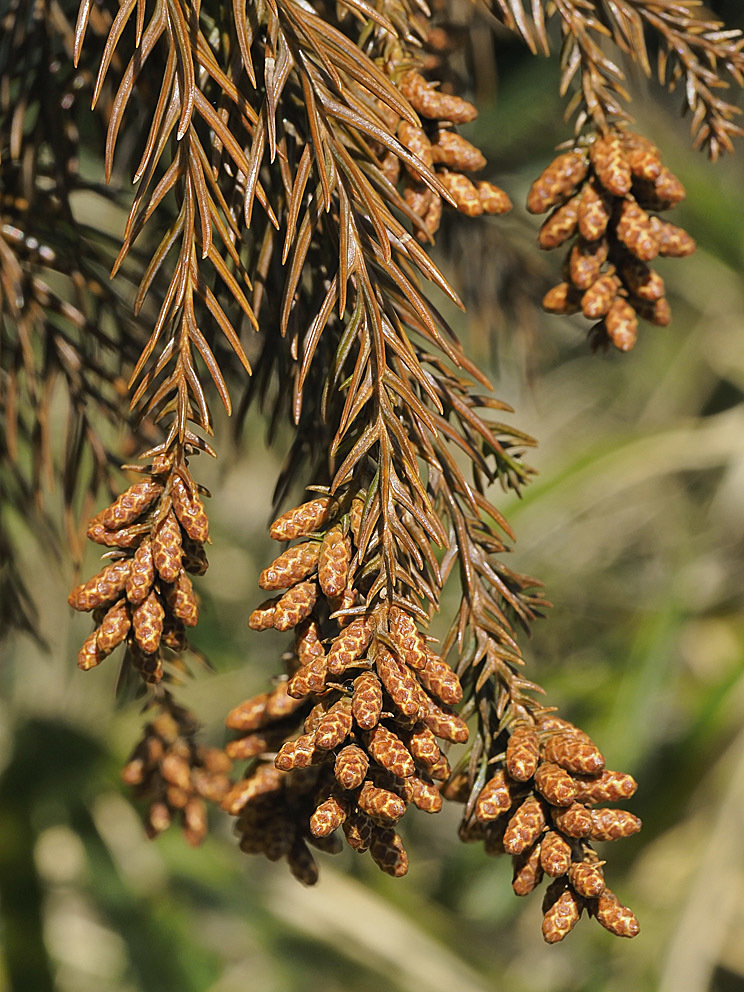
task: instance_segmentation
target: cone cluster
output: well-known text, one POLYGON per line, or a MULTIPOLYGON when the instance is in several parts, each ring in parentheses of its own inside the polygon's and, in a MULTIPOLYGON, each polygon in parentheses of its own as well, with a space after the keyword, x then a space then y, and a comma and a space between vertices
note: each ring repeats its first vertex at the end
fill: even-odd
MULTIPOLYGON (((600 805, 630 798, 637 788, 631 775, 606 769, 604 758, 590 737, 573 725, 550 714, 535 723, 525 720, 515 722, 509 729, 502 761, 478 794, 469 817, 461 825, 461 837, 467 841, 483 840, 487 854, 510 854, 514 866, 513 889, 518 896, 527 895, 546 877, 552 880, 546 892, 543 907, 543 937, 549 943, 556 943, 569 934, 585 910, 616 936, 634 937, 640 929, 634 916, 606 886, 601 864, 590 843, 627 838, 641 829, 641 821, 628 811, 600 805)), ((448 786, 450 798, 456 798, 457 782, 448 786)))
POLYGON ((596 346, 610 342, 619 350, 628 351, 636 344, 639 317, 659 326, 667 326, 672 317, 662 277, 649 264, 658 257, 684 257, 695 251, 695 240, 684 230, 656 216, 685 198, 683 183, 663 165, 658 149, 648 140, 629 131, 613 130, 558 156, 532 185, 526 205, 532 213, 550 212, 538 235, 539 246, 547 250, 569 245, 563 269, 563 281, 551 289, 542 300, 545 311, 558 314, 580 313, 596 322, 589 333, 596 346))
POLYGON ((287 589, 252 612, 249 624, 255 629, 295 629, 295 645, 287 677, 272 690, 247 700, 229 714, 226 725, 242 734, 226 746, 233 759, 257 759, 224 800, 223 807, 236 817, 244 851, 286 858, 293 873, 310 885, 318 876, 308 845, 332 852, 341 848, 339 827, 348 844, 359 853, 368 851, 381 869, 397 877, 406 873, 409 861, 395 827, 410 803, 431 814, 439 811, 443 800, 438 786, 451 772, 440 744, 467 741, 467 724, 450 708, 462 700, 462 687, 451 667, 431 650, 412 616, 398 605, 384 605, 366 614, 361 593, 349 580, 363 502, 356 498, 349 508, 320 496, 281 516, 270 528, 276 540, 299 540, 261 573, 260 584, 266 589, 287 589))
MULTIPOLYGON (((468 216, 505 213, 513 206, 506 193, 497 186, 487 181, 473 179, 472 175, 485 167, 486 159, 478 148, 455 131, 453 126, 471 121, 478 115, 472 104, 456 95, 444 93, 415 70, 409 69, 399 78, 398 87, 422 120, 421 127, 404 120, 391 121, 400 142, 436 174, 458 211, 468 216)), ((411 211, 420 218, 424 228, 416 232, 419 240, 426 241, 436 233, 440 226, 443 202, 442 197, 424 184, 416 171, 406 164, 403 185, 404 199, 411 211)), ((400 178, 400 160, 390 153, 383 158, 382 166, 388 179, 396 185, 400 178)))
POLYGON ((208 565, 203 545, 208 539, 208 519, 196 487, 184 463, 175 468, 169 459, 161 457, 155 459, 143 480, 132 485, 109 506, 91 520, 87 533, 91 540, 112 550, 109 563, 93 578, 75 588, 67 600, 75 610, 92 612, 96 626, 84 643, 78 655, 78 666, 85 671, 95 667, 121 644, 126 643, 130 660, 147 683, 158 683, 163 677, 163 647, 178 653, 186 648, 186 628, 195 626, 198 618, 198 605, 189 574, 203 575, 208 565))
POLYGON ((207 813, 205 801, 220 803, 230 787, 229 772, 232 766, 230 759, 219 749, 200 747, 195 738, 196 722, 190 712, 173 704, 167 696, 158 716, 146 725, 141 739, 122 771, 123 782, 133 787, 136 798, 146 800, 149 805, 145 823, 148 835, 153 838, 168 828, 174 820, 179 821, 185 837, 190 844, 197 845, 203 840, 207 830, 207 813))

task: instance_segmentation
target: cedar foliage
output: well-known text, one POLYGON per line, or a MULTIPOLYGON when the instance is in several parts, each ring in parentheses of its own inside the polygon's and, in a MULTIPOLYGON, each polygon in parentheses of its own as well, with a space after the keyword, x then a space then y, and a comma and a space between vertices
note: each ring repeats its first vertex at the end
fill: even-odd
MULTIPOLYGON (((0 110, 1 500, 16 509, 33 504, 44 521, 44 478, 61 475, 73 552, 77 520, 105 485, 116 494, 118 453, 109 449, 101 419, 130 428, 137 480, 90 520, 88 538, 109 550, 102 571, 70 594, 72 607, 93 613, 95 627, 77 657, 85 671, 122 646, 122 676, 142 682, 149 720, 123 776, 148 803, 147 830, 155 836, 177 818, 193 844, 205 836, 207 801, 236 816, 241 849, 287 861, 294 876, 311 885, 319 873, 311 848, 334 853, 346 842, 393 876, 406 874, 408 858, 395 826, 411 804, 435 814, 445 801, 464 804, 460 838, 514 859, 514 892, 525 896, 547 875, 542 934, 549 943, 564 939, 585 911, 618 936, 635 936, 639 924, 607 886, 592 842, 627 838, 641 827, 633 813, 599 805, 631 798, 636 786, 630 775, 610 770, 594 742, 540 699, 541 688, 524 677, 517 628, 527 629, 547 604, 537 581, 508 569, 502 558, 514 536, 494 501, 495 484, 519 492, 532 475, 524 457, 534 440, 496 417, 506 411, 431 300, 430 288, 461 301, 428 254, 445 212, 499 215, 512 207, 504 190, 475 176, 486 164, 482 153, 455 130, 477 114, 447 63, 454 40, 446 8, 399 0, 311 5, 300 0, 237 1, 205 9, 191 0, 126 0, 121 4, 10 1, 2 14, 0 110), (214 394, 240 421, 257 402, 273 423, 292 422, 294 437, 275 491, 277 508, 300 483, 311 497, 276 518, 270 537, 291 544, 257 580, 273 596, 250 613, 250 628, 294 631, 293 646, 273 688, 238 705, 226 719, 238 736, 221 753, 198 744, 196 719, 174 700, 199 613, 195 578, 208 569, 206 493, 191 473, 196 454, 212 454, 214 394), (130 210, 121 243, 80 219, 73 205, 79 194, 107 196, 130 210), (447 581, 461 584, 460 605, 441 644, 425 635, 447 581), (68 424, 58 452, 50 429, 62 385, 68 424), (105 176, 88 176, 85 148, 104 148, 105 176), (466 756, 450 767, 448 745, 468 743, 466 756), (102 182, 133 176, 134 195, 102 182), (229 779, 231 760, 249 763, 241 778, 229 779)), ((695 249, 690 235, 656 216, 685 195, 651 141, 633 133, 625 79, 630 62, 682 95, 694 143, 714 160, 741 134, 737 107, 724 98, 729 80, 742 85, 744 39, 691 3, 660 0, 494 0, 491 13, 538 55, 560 50, 561 83, 575 135, 530 190, 528 210, 548 214, 539 235, 540 248, 569 247, 562 281, 543 300, 546 310, 589 317, 592 345, 632 349, 641 319, 663 325, 671 319, 662 280, 648 264, 658 255, 681 257, 695 249)), ((35 626, 7 528, 0 522, 2 630, 35 626)))

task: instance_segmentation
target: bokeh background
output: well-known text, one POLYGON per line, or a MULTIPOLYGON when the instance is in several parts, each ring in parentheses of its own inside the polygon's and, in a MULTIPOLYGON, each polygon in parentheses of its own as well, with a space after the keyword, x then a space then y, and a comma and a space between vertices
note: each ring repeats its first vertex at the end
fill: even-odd
MULTIPOLYGON (((612 767, 629 770, 641 784, 630 806, 645 822, 640 836, 603 850, 610 884, 639 916, 643 931, 633 942, 615 939, 586 919, 562 945, 546 947, 540 937, 540 893, 519 901, 512 893, 510 865, 456 840, 457 807, 432 818, 410 812, 401 825, 412 863, 408 877, 394 881, 351 852, 322 860, 320 884, 306 891, 280 865, 245 856, 235 847, 228 818, 215 815, 209 839, 193 851, 175 830, 150 843, 118 777, 139 730, 140 703, 115 700, 116 662, 82 675, 73 660, 89 624, 65 605, 73 568, 20 520, 10 522, 23 552, 46 649, 24 636, 0 645, 0 915, 1 992, 289 992, 419 992, 733 992, 744 989, 744 619, 744 149, 713 167, 690 149, 677 98, 635 78, 637 129, 655 140, 689 192, 670 219, 691 231, 700 245, 691 260, 660 262, 675 316, 669 329, 643 327, 632 354, 591 355, 584 320, 543 316, 534 303, 559 277, 560 253, 540 254, 534 244, 539 221, 522 209, 528 186, 565 138, 556 63, 529 57, 518 44, 500 38, 497 59, 481 21, 467 31, 477 62, 480 115, 471 132, 489 159, 488 176, 506 188, 517 206, 507 219, 459 222, 441 237, 437 258, 470 306, 469 319, 448 312, 473 356, 493 377, 497 394, 516 409, 511 422, 540 440, 530 462, 540 471, 521 500, 505 495, 499 503, 519 537, 509 564, 543 579, 554 607, 525 646, 530 676, 545 686, 549 699, 596 738, 612 767)), ((196 641, 214 670, 198 667, 178 697, 198 711, 210 743, 222 744, 224 714, 241 700, 265 688, 280 659, 284 638, 247 630, 247 614, 260 597, 255 578, 272 553, 266 531, 272 490, 286 435, 269 451, 261 418, 255 414, 237 445, 222 443, 220 462, 208 467, 213 541, 196 641)), ((742 23, 739 2, 716 8, 742 23)), ((94 549, 83 564, 84 576, 96 570, 94 549)))

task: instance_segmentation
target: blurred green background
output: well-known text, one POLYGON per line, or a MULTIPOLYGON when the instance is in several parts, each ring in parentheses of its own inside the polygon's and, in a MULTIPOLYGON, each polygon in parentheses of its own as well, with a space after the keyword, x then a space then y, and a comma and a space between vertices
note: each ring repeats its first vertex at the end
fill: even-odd
MULTIPOLYGON (((645 821, 641 835, 602 851, 610 884, 639 917, 643 932, 633 942, 615 939, 586 919, 562 945, 546 947, 540 936, 540 893, 521 901, 512 895, 510 864, 457 841, 457 807, 430 819, 414 810, 401 824, 412 867, 405 879, 393 880, 350 851, 322 861, 319 886, 305 891, 284 868, 238 852, 226 817, 215 816, 211 835, 199 850, 190 849, 175 830, 151 844, 119 781, 119 770, 139 732, 139 705, 115 703, 116 660, 84 676, 73 661, 90 623, 66 607, 72 571, 17 521, 47 650, 20 636, 0 646, 0 931, 7 954, 0 962, 0 990, 18 992, 285 992, 390 990, 394 992, 731 992, 744 989, 744 616, 742 612, 744 561, 744 159, 742 153, 713 167, 687 148, 687 123, 678 119, 679 100, 636 80, 638 130, 655 139, 688 189, 688 199, 669 219, 688 228, 700 245, 693 259, 660 263, 675 315, 669 329, 644 326, 630 355, 589 353, 583 320, 542 316, 534 303, 559 277, 560 253, 538 254, 534 240, 539 222, 522 210, 527 188, 570 129, 563 125, 556 66, 506 44, 499 59, 497 99, 480 98, 481 116, 471 130, 489 158, 488 176, 505 187, 517 206, 506 219, 459 223, 438 258, 472 308, 470 321, 450 315, 474 355, 516 411, 511 422, 540 439, 531 461, 540 472, 521 500, 504 496, 499 503, 519 537, 510 564, 543 579, 554 607, 526 645, 530 676, 545 685, 549 699, 596 738, 612 767, 630 771, 641 784, 629 807, 645 821)), ((284 637, 247 631, 247 613, 261 597, 255 579, 272 554, 265 527, 282 449, 267 451, 262 422, 250 420, 238 450, 222 443, 220 463, 208 467, 213 544, 196 644, 208 654, 215 673, 197 669, 178 697, 197 710, 209 741, 220 744, 226 710, 266 686, 284 648, 284 637)), ((82 574, 93 574, 97 557, 90 551, 82 574)))

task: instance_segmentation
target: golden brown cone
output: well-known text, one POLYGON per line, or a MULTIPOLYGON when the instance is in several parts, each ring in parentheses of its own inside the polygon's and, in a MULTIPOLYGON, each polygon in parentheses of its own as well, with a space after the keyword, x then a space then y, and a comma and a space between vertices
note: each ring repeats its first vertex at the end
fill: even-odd
POLYGON ((452 198, 458 210, 468 216, 472 217, 481 215, 485 210, 477 187, 462 173, 444 170, 438 173, 438 177, 445 188, 452 198))
POLYGON ((334 772, 336 779, 341 786, 348 790, 358 788, 364 780, 369 766, 369 760, 365 752, 356 745, 347 745, 339 751, 335 761, 334 772))
POLYGON ((304 768, 312 764, 315 752, 314 734, 304 734, 294 740, 288 741, 283 744, 275 759, 275 767, 282 771, 289 771, 295 768, 304 768))
POLYGON ((581 737, 570 732, 560 732, 550 736, 543 746, 543 760, 553 762, 572 773, 595 775, 601 772, 605 765, 605 759, 599 750, 590 739, 581 737))
POLYGON ((131 562, 130 572, 126 585, 126 596, 132 606, 138 606, 148 595, 152 587, 155 577, 155 566, 153 558, 151 541, 145 538, 137 549, 131 562))
POLYGON ((77 586, 69 595, 68 604, 76 610, 87 612, 114 601, 125 588, 131 571, 131 559, 121 559, 110 563, 100 572, 88 581, 77 586))
POLYGON ((321 546, 318 562, 318 580, 323 594, 330 599, 340 596, 346 587, 349 563, 351 558, 351 543, 340 527, 334 527, 325 534, 321 546))
POLYGON ((429 652, 424 666, 418 673, 418 679, 429 693, 446 705, 457 705, 463 699, 463 691, 458 677, 448 664, 429 652))
POLYGON ((155 480, 149 479, 136 483, 130 487, 122 494, 100 515, 103 526, 110 530, 117 530, 133 523, 143 514, 160 495, 163 491, 163 485, 155 480))
POLYGON ((533 726, 527 723, 517 722, 512 727, 507 745, 505 762, 508 773, 515 781, 526 782, 534 775, 537 767, 539 755, 539 739, 533 726))
POLYGON ((433 163, 441 164, 460 172, 477 172, 486 166, 486 160, 481 151, 460 135, 452 131, 439 129, 429 149, 433 163))
POLYGON ((635 258, 628 258, 621 264, 620 269, 625 284, 634 296, 649 302, 653 302, 662 298, 665 292, 665 286, 663 280, 656 272, 643 262, 635 258))
POLYGON ((230 729, 245 731, 251 731, 263 726, 268 696, 267 692, 250 698, 231 710, 226 719, 226 726, 230 729))
POLYGON ((138 645, 145 654, 152 654, 156 652, 159 646, 162 634, 165 612, 156 593, 152 590, 143 602, 132 611, 132 628, 138 645))
POLYGON ((397 735, 382 725, 378 725, 367 734, 367 750, 370 756, 381 766, 389 771, 398 778, 404 778, 414 775, 415 767, 413 759, 408 750, 397 735))
POLYGON ((499 769, 485 785, 478 796, 474 810, 475 819, 480 822, 485 823, 496 819, 508 812, 513 803, 513 791, 504 769, 499 769))
POLYGON ((591 810, 592 824, 591 839, 598 841, 612 841, 626 838, 640 831, 642 827, 642 822, 638 817, 625 810, 601 808, 591 810))
POLYGON ((312 693, 318 693, 323 691, 328 672, 327 657, 323 655, 314 659, 309 663, 301 667, 290 679, 288 685, 288 693, 295 698, 302 698, 312 693))
POLYGON ((456 124, 466 123, 477 117, 477 110, 473 105, 457 96, 442 93, 430 84, 416 70, 409 70, 399 79, 398 86, 402 94, 420 115, 435 120, 446 120, 456 124))
POLYGON ((261 588, 267 591, 273 591, 287 588, 303 580, 316 570, 320 549, 320 542, 312 541, 300 544, 288 549, 281 554, 265 569, 260 574, 258 583, 261 588))
POLYGON ((574 802, 569 807, 553 807, 551 813, 554 825, 563 833, 570 837, 579 838, 589 836, 592 830, 592 819, 590 811, 578 802, 574 802))
POLYGON ((295 629, 295 648, 299 662, 302 666, 310 664, 314 660, 325 655, 320 627, 316 619, 312 616, 299 624, 295 629))
POLYGON ((171 491, 171 495, 174 511, 181 525, 188 536, 194 541, 203 544, 209 540, 209 531, 208 518, 202 502, 196 491, 196 488, 192 481, 192 491, 190 492, 180 475, 176 474, 173 478, 171 491))
POLYGON ((276 541, 286 541, 311 534, 324 524, 329 518, 331 502, 330 497, 320 496, 288 511, 275 520, 270 528, 270 536, 276 541))
POLYGON ((295 585, 286 592, 277 602, 273 613, 273 625, 276 630, 284 631, 295 627, 310 615, 318 597, 318 587, 315 581, 304 581, 295 585))
POLYGON ((551 944, 563 940, 571 931, 579 920, 583 907, 583 902, 570 887, 565 889, 552 905, 546 911, 543 919, 542 928, 544 940, 551 944))
POLYGON ((640 931, 638 920, 630 909, 622 905, 616 895, 610 890, 606 888, 599 898, 594 914, 599 923, 616 936, 631 938, 637 936, 640 931))
POLYGON ((591 145, 589 151, 592 166, 599 180, 606 191, 618 197, 623 197, 630 192, 632 179, 630 168, 625 156, 620 136, 615 133, 598 136, 591 145))
POLYGON ((547 312, 562 315, 569 315, 577 313, 581 310, 582 295, 571 283, 563 282, 548 291, 542 299, 542 306, 547 312))
POLYGON ((418 671, 426 667, 428 655, 425 638, 419 631, 413 618, 398 607, 392 606, 389 613, 389 628, 397 656, 410 667, 418 671))
POLYGON ((577 893, 581 896, 588 899, 599 897, 605 890, 605 882, 601 866, 582 862, 576 862, 571 865, 568 873, 571 884, 577 893))
POLYGON ((542 833, 546 824, 544 811, 541 802, 534 796, 528 796, 519 807, 509 821, 503 839, 504 850, 510 855, 519 855, 536 841, 542 833))
POLYGON ((610 221, 611 213, 601 186, 593 176, 584 186, 581 195, 578 211, 578 226, 581 234, 587 241, 594 241, 604 236, 610 221))
POLYGON ((369 816, 384 823, 395 823, 405 814, 406 804, 401 798, 388 790, 374 786, 371 782, 366 780, 358 796, 358 804, 360 809, 369 816))
POLYGON ((347 697, 343 697, 330 708, 319 724, 315 734, 315 746, 323 750, 330 750, 339 746, 350 733, 352 726, 352 715, 351 700, 347 697))
POLYGON ((600 276, 586 291, 581 298, 581 309, 584 316, 590 319, 597 320, 607 314, 614 300, 621 285, 620 281, 613 271, 600 276))
POLYGON ((621 351, 630 351, 635 344, 637 337, 638 324, 636 312, 626 299, 618 296, 612 303, 605 318, 604 323, 607 334, 613 345, 621 351))
POLYGON ((433 814, 441 810, 443 803, 441 792, 434 784, 424 780, 414 774, 402 780, 400 787, 400 791, 406 802, 412 803, 419 809, 426 813, 433 814))
POLYGON ((599 278, 602 265, 607 260, 608 248, 607 242, 603 239, 597 242, 585 242, 581 237, 572 248, 569 257, 569 266, 571 281, 576 288, 585 291, 599 278))
POLYGON ((157 571, 165 582, 172 583, 177 580, 182 566, 182 545, 180 528, 174 513, 170 510, 156 529, 151 540, 153 562, 157 571))
POLYGON ((623 153, 633 176, 653 182, 659 177, 662 165, 658 149, 649 141, 640 135, 627 131, 622 134, 623 153))
POLYGON ((370 730, 378 724, 382 707, 382 688, 379 680, 374 673, 369 672, 361 675, 355 679, 352 700, 352 710, 354 718, 360 728, 370 730))
POLYGON ((331 796, 317 807, 310 820, 310 832, 317 837, 327 837, 342 824, 346 818, 348 810, 336 797, 331 796))
POLYGON ((532 185, 527 198, 527 209, 532 213, 542 213, 561 203, 573 195, 588 173, 588 162, 585 152, 574 150, 562 154, 555 158, 532 185))
POLYGON ((423 722, 437 737, 455 743, 466 743, 469 735, 467 725, 460 716, 447 708, 438 706, 435 702, 427 697, 428 703, 423 714, 423 722))
POLYGON ((192 627, 196 625, 199 613, 198 606, 192 583, 187 574, 182 569, 174 586, 166 594, 166 598, 173 613, 185 626, 192 627))
POLYGON ((433 168, 434 161, 431 142, 423 129, 404 120, 400 121, 397 134, 399 141, 422 161, 429 169, 433 168))
POLYGON ((378 642, 376 656, 376 665, 377 673, 394 704, 404 716, 416 716, 424 703, 424 693, 415 677, 404 664, 397 659, 384 645, 378 642))
POLYGON ((435 765, 442 756, 435 736, 429 728, 422 724, 417 724, 411 732, 408 738, 408 748, 415 760, 425 765, 435 765))
POLYGON ((617 237, 628 249, 635 256, 643 261, 651 261, 659 254, 659 243, 654 235, 649 216, 638 204, 633 198, 629 197, 622 201, 619 218, 615 227, 615 233, 617 237))
POLYGON ((566 770, 554 763, 548 762, 542 762, 535 773, 535 788, 554 806, 569 806, 574 801, 576 794, 576 787, 571 777, 566 770))
POLYGON ((538 842, 514 859, 514 875, 512 883, 512 887, 516 895, 521 896, 527 895, 535 889, 542 879, 544 873, 541 863, 541 844, 538 842))
POLYGON ((512 203, 506 192, 496 185, 486 180, 480 180, 475 183, 483 214, 498 215, 508 212, 512 209, 512 203))
POLYGON ((338 635, 334 640, 328 652, 328 670, 331 675, 340 675, 355 662, 363 656, 371 640, 373 631, 372 626, 367 617, 356 617, 338 635))
POLYGON ((107 611, 98 629, 97 636, 97 645, 99 652, 105 655, 110 654, 117 646, 123 642, 131 626, 131 615, 125 601, 121 600, 107 611))
POLYGON ((541 843, 541 866, 547 875, 555 878, 567 873, 571 864, 571 847, 560 834, 554 831, 548 831, 543 837, 541 843))
POLYGON ((100 650, 97 644, 97 629, 87 637, 79 651, 77 657, 77 664, 80 669, 86 671, 98 665, 105 658, 105 654, 100 650))
POLYGON ((135 547, 140 543, 143 533, 143 525, 138 523, 131 526, 115 530, 111 530, 105 527, 102 520, 105 510, 93 517, 89 523, 86 534, 89 539, 96 543, 109 547, 114 547, 125 549, 135 547))
POLYGON ((581 199, 578 195, 573 197, 561 206, 557 207, 543 223, 538 234, 538 245, 545 250, 551 250, 558 247, 564 243, 576 233, 578 223, 579 207, 581 199))
POLYGON ((684 229, 667 222, 662 221, 657 217, 650 217, 650 229, 659 246, 659 255, 666 257, 687 257, 696 250, 696 242, 684 229))

